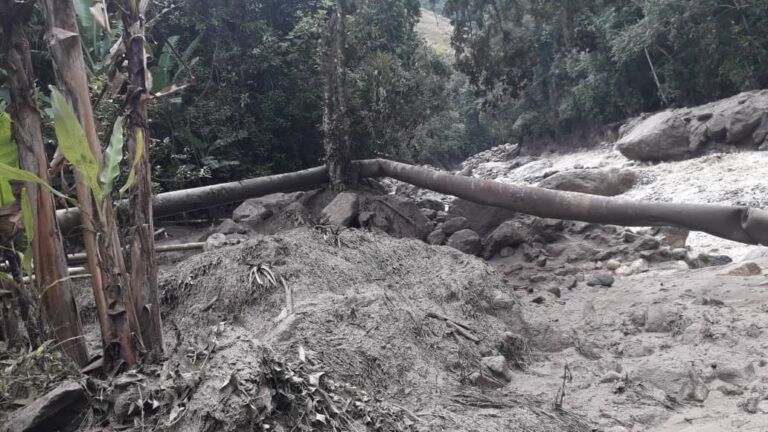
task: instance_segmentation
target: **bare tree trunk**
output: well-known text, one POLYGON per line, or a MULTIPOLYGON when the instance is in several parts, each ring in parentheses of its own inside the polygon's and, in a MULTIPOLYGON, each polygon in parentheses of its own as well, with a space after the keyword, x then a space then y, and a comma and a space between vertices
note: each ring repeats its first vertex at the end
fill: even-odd
MULTIPOLYGON (((38 185, 29 182, 26 187, 32 209, 35 235, 32 242, 37 287, 42 296, 42 300, 45 322, 52 327, 57 340, 61 343, 64 350, 76 363, 82 366, 88 362, 88 355, 83 336, 82 327, 67 270, 66 258, 56 218, 54 201, 51 193, 38 185)), ((3 7, 3 22, 4 50, 11 97, 11 117, 13 121, 13 137, 18 146, 20 163, 22 168, 35 174, 43 180, 48 181, 47 163, 41 131, 42 121, 34 96, 35 88, 30 46, 24 30, 32 10, 32 3, 19 3, 12 0, 5 0, 3 7)))
POLYGON ((150 91, 148 87, 149 75, 145 59, 145 46, 144 11, 139 4, 147 4, 138 0, 128 0, 122 15, 125 30, 123 38, 128 68, 128 92, 126 96, 129 112, 126 126, 128 151, 131 164, 135 160, 139 147, 144 149, 138 162, 135 166, 135 181, 130 190, 128 210, 130 225, 130 279, 134 305, 137 312, 144 342, 147 350, 151 351, 156 360, 163 356, 164 351, 158 289, 157 266, 155 255, 153 209, 153 197, 151 183, 151 170, 148 147, 149 136, 148 131, 147 106, 150 91))
MULTIPOLYGON (((101 327, 105 368, 109 370, 119 366, 122 361, 130 367, 138 362, 138 348, 141 344, 141 337, 130 288, 126 275, 125 266, 111 204, 106 205, 102 221, 93 221, 96 216, 93 196, 82 180, 77 178, 77 192, 89 269, 101 327)), ((100 165, 102 160, 102 151, 97 135, 94 116, 91 104, 86 73, 74 7, 72 0, 43 0, 43 6, 47 27, 47 37, 60 90, 72 106, 82 125, 91 151, 100 165)))
POLYGON ((323 62, 322 66, 324 85, 324 104, 323 123, 325 154, 330 180, 331 188, 336 191, 342 191, 349 188, 354 188, 356 179, 351 170, 350 125, 347 110, 345 47, 345 7, 338 1, 336 6, 330 11, 323 46, 323 62))

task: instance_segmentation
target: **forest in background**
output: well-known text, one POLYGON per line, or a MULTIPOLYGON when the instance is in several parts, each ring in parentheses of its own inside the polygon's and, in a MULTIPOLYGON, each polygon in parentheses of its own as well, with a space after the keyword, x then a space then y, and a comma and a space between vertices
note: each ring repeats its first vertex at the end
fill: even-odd
MULTIPOLYGON (((347 25, 347 63, 353 149, 354 157, 382 156, 403 161, 447 165, 495 144, 541 138, 555 139, 578 129, 593 128, 644 112, 711 101, 746 90, 768 87, 768 8, 763 1, 736 0, 727 2, 680 0, 611 1, 469 0, 402 0, 384 1, 360 0, 347 25), (442 13, 453 23, 452 48, 427 42, 415 30, 422 7, 442 13)), ((166 92, 149 106, 154 190, 172 190, 313 166, 322 162, 322 83, 319 45, 331 2, 302 0, 209 2, 200 0, 161 0, 152 4, 147 22, 149 57, 154 93, 166 92)), ((110 90, 108 55, 122 30, 118 21, 108 32, 98 26, 89 10, 90 0, 76 1, 96 113, 103 139, 108 136, 121 102, 110 90)), ((50 106, 46 88, 55 81, 39 15, 31 27, 34 63, 42 107, 50 106)), ((0 70, 0 89, 4 86, 4 73, 0 70)), ((7 91, 1 90, 0 98, 7 99, 7 91)))

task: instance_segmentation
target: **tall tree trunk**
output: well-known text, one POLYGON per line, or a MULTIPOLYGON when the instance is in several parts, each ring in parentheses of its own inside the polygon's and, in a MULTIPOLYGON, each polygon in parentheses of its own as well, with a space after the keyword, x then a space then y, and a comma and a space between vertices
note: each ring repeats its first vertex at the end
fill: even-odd
POLYGON ((351 170, 350 126, 347 108, 345 51, 345 8, 341 1, 329 13, 326 33, 324 38, 322 71, 324 83, 324 103, 323 124, 325 153, 331 188, 336 191, 342 191, 349 188, 353 188, 356 179, 351 170))
MULTIPOLYGON (((54 201, 51 193, 45 189, 29 182, 26 187, 32 209, 35 235, 32 243, 37 287, 42 296, 42 300, 45 322, 51 327, 66 353, 78 364, 82 366, 88 362, 88 355, 83 335, 82 327, 68 274, 66 258, 56 218, 54 201)), ((13 123, 12 133, 19 150, 20 166, 48 182, 47 163, 41 131, 42 121, 34 96, 35 88, 30 47, 24 28, 32 11, 32 3, 19 3, 13 0, 4 0, 3 17, 4 50, 11 97, 11 116, 13 123)))
POLYGON ((147 105, 149 98, 151 79, 146 65, 145 50, 144 8, 148 2, 136 0, 127 0, 123 13, 125 53, 127 59, 128 79, 128 88, 126 100, 129 111, 126 125, 127 133, 127 144, 130 161, 135 161, 139 148, 144 149, 138 162, 134 165, 135 173, 135 182, 130 188, 128 212, 130 224, 130 279, 134 305, 138 315, 144 343, 156 359, 162 358, 164 352, 158 290, 157 269, 155 254, 153 211, 153 197, 151 183, 151 170, 148 147, 149 136, 148 131, 147 105))
MULTIPOLYGON (((110 202, 104 208, 103 220, 95 222, 94 201, 91 191, 77 175, 77 192, 89 269, 101 327, 105 368, 109 370, 119 366, 123 362, 129 366, 136 364, 138 359, 138 346, 142 342, 130 288, 126 275, 125 265, 110 202)), ((93 110, 91 105, 87 78, 73 0, 43 0, 47 29, 47 37, 59 88, 73 108, 85 132, 90 150, 100 165, 102 160, 102 151, 97 134, 93 110)))

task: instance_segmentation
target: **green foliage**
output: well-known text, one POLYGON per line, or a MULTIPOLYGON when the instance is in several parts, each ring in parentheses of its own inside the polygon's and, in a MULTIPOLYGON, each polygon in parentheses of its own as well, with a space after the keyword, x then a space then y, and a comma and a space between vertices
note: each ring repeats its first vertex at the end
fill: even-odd
MULTIPOLYGON (((13 167, 18 166, 18 147, 12 140, 11 121, 10 116, 4 113, 0 113, 0 163, 13 167)), ((13 196, 12 189, 8 179, 0 175, 0 206, 4 205, 15 200, 13 196)))
POLYGON ((119 195, 121 196, 135 183, 135 178, 136 168, 140 161, 143 155, 144 149, 144 140, 143 130, 139 128, 135 130, 136 138, 136 153, 130 169, 127 181, 119 191, 119 195))
POLYGON ((545 2, 537 0, 446 0, 444 10, 455 24, 454 39, 457 68, 468 75, 487 111, 495 113, 499 123, 509 125, 503 133, 513 137, 554 134, 591 124, 615 121, 630 115, 666 107, 699 104, 746 90, 768 86, 768 9, 762 1, 726 2, 711 0, 645 0, 634 2, 610 0, 580 0, 565 2, 545 2), (660 87, 653 80, 652 68, 659 75, 660 87))
POLYGON ((82 177, 83 181, 92 191, 97 202, 102 203, 105 197, 100 181, 99 164, 91 151, 83 129, 72 109, 56 88, 51 87, 52 103, 54 114, 54 125, 59 148, 64 156, 82 177))
POLYGON ((123 136, 124 119, 121 115, 115 122, 109 144, 104 154, 104 166, 100 175, 100 183, 105 194, 109 195, 112 191, 116 180, 120 174, 120 163, 123 158, 124 137, 123 136))

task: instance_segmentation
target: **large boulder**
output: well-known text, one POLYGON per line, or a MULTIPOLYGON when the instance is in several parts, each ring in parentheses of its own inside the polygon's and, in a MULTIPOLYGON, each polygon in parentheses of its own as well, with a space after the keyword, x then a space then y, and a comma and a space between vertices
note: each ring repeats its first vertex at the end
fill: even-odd
POLYGON ((355 221, 359 210, 359 199, 358 195, 352 192, 341 192, 321 211, 321 218, 322 222, 330 225, 341 226, 351 226, 352 222, 355 221))
POLYGON ((643 121, 617 142, 616 147, 625 157, 635 160, 648 161, 654 161, 672 159, 678 159, 688 156, 695 150, 690 147, 689 136, 686 123, 677 115, 669 110, 654 115, 643 121))
POLYGON ((469 221, 469 227, 481 236, 486 236, 497 228, 502 222, 513 219, 518 215, 514 211, 502 208, 478 204, 462 199, 456 199, 451 206, 448 213, 450 217, 462 216, 469 221))
POLYGON ((476 255, 480 252, 482 245, 481 240, 477 233, 469 229, 464 229, 453 234, 448 240, 446 244, 464 253, 471 255, 476 255))
POLYGON ((442 231, 449 236, 461 230, 470 228, 469 221, 465 217, 461 216, 457 216, 450 219, 446 221, 442 227, 442 231))
POLYGON ((623 169, 614 168, 612 169, 581 169, 573 170, 557 173, 540 182, 538 186, 544 188, 564 191, 581 192, 596 195, 609 196, 613 196, 621 194, 629 190, 634 186, 637 176, 634 171, 623 169))
POLYGON ((360 198, 360 213, 369 212, 373 215, 369 223, 369 227, 379 229, 394 237, 401 238, 412 238, 424 240, 432 230, 429 219, 422 213, 420 208, 412 200, 395 195, 386 195, 384 196, 368 196, 360 198))
POLYGON ((79 423, 86 413, 88 406, 88 401, 86 393, 82 386, 77 382, 67 381, 57 387, 28 405, 20 409, 7 418, 4 425, 0 426, 0 430, 4 432, 67 431, 77 430, 79 423))
POLYGON ((621 129, 623 137, 617 142, 617 149, 629 159, 653 161, 684 158, 695 154, 714 143, 724 143, 755 148, 768 146, 768 90, 762 90, 742 93, 732 97, 696 107, 668 110, 643 119, 634 119, 621 129))

